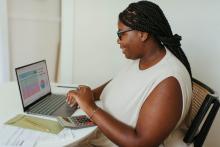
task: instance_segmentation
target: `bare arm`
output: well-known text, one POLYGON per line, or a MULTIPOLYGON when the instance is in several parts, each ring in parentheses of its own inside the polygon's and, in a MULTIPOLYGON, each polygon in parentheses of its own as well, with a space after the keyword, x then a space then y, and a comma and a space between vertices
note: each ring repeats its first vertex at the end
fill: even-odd
MULTIPOLYGON (((176 79, 171 76, 160 83, 152 92, 146 100, 143 105, 139 114, 138 121, 135 129, 117 120, 103 110, 99 109, 97 111, 93 116, 92 119, 106 136, 115 143, 120 146, 140 146, 138 147, 145 146, 151 147, 158 146, 165 139, 174 128, 178 121, 181 115, 182 107, 182 98, 180 85, 176 79)), ((86 109, 85 107, 85 111, 88 115, 92 115, 93 111, 98 106, 94 105, 86 109)))

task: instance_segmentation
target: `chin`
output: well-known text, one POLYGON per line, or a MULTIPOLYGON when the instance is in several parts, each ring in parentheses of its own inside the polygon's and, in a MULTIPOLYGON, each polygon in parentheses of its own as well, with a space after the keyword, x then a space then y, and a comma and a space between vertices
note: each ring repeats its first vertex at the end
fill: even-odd
POLYGON ((130 56, 129 55, 124 53, 125 58, 130 59, 130 56))
POLYGON ((136 60, 137 58, 130 56, 126 54, 125 55, 125 56, 127 59, 136 60))

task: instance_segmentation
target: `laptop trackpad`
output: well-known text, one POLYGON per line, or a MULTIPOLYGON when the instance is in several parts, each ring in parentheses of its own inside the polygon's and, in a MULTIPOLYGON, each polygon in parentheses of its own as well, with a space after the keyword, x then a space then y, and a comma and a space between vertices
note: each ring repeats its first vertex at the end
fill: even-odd
POLYGON ((55 111, 52 115, 54 116, 58 116, 69 117, 70 116, 76 111, 77 107, 78 106, 74 107, 71 107, 66 103, 63 105, 55 111))

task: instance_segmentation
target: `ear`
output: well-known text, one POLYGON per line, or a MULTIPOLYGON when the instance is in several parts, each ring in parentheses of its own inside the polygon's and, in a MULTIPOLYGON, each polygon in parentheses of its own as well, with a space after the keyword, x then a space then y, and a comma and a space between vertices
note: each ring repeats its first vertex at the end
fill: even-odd
POLYGON ((141 32, 140 30, 139 34, 141 41, 146 41, 149 37, 149 33, 145 32, 141 32))

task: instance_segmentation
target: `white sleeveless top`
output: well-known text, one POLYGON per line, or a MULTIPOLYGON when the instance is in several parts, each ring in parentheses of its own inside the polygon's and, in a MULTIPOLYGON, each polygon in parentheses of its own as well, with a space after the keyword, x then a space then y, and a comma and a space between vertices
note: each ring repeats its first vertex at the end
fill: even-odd
MULTIPOLYGON (((137 122, 140 110, 144 102, 149 95, 152 91, 160 82, 169 77, 175 77, 178 81, 181 87, 183 104, 181 117, 176 126, 176 128, 163 143, 161 146, 170 147, 178 147, 177 142, 183 144, 182 137, 179 133, 181 127, 180 127, 189 109, 191 103, 191 99, 192 89, 191 80, 188 72, 185 67, 170 51, 166 49, 166 55, 162 58, 160 62, 149 68, 145 70, 139 70, 139 60, 132 60, 126 67, 121 70, 118 75, 114 78, 110 82, 104 89, 100 97, 102 104, 104 110, 113 116, 117 119, 130 126, 135 127, 137 122)), ((117 146, 114 144, 103 135, 100 135, 99 139, 95 142, 102 146, 108 147, 117 146)))

